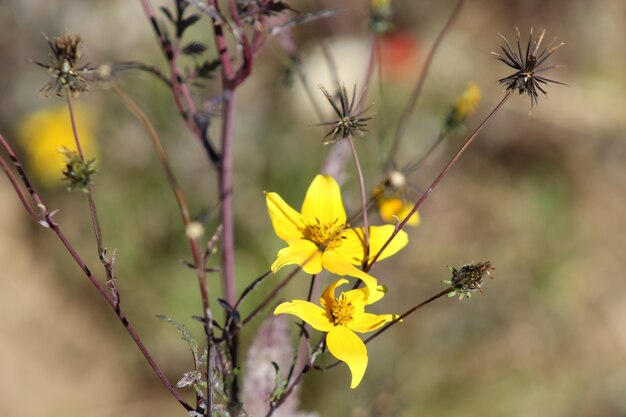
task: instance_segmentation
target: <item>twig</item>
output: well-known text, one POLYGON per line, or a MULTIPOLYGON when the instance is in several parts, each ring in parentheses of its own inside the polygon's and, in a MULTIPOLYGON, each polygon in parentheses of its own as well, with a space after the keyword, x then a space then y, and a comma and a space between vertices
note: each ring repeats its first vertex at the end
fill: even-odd
MULTIPOLYGON (((10 156, 11 160, 31 198, 37 207, 41 210, 42 218, 39 223, 52 230, 94 287, 112 309, 131 337, 150 366, 166 388, 187 411, 194 410, 182 397, 174 387, 156 363, 152 357, 141 339, 126 317, 119 304, 105 289, 100 283, 100 281, 82 259, 63 233, 57 223, 53 220, 52 215, 47 209, 39 195, 31 185, 20 163, 12 149, 1 134, 0 137, 0 142, 10 156)), ((6 165, 6 161, 0 155, 0 159, 3 169, 6 165)))
MULTIPOLYGON (((113 294, 114 298, 119 299, 119 294, 115 282, 115 278, 113 270, 113 261, 106 256, 106 249, 104 248, 101 227, 97 212, 97 208, 93 196, 93 184, 88 183, 86 187, 86 192, 91 220, 98 251, 98 256, 104 268, 108 284, 113 294)), ((86 162, 77 129, 70 92, 66 93, 67 104, 69 111, 72 130, 78 154, 84 164, 86 162)))
POLYGON ((244 326, 257 316, 275 297, 297 274, 301 269, 300 267, 296 267, 279 283, 276 286, 268 296, 245 318, 241 322, 241 326, 244 326))
POLYGON ((363 175, 355 145, 352 138, 348 138, 348 140, 352 153, 355 164, 357 175, 358 173, 361 201, 361 205, 364 234, 364 255, 362 265, 366 266, 368 262, 370 243, 369 228, 367 214, 367 200, 364 181, 363 175))

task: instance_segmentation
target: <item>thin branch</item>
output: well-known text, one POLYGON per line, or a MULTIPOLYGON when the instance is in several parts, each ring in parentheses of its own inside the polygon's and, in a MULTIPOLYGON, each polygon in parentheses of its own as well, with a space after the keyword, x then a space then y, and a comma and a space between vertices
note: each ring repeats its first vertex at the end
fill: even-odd
POLYGON ((296 267, 279 283, 277 284, 269 295, 245 318, 241 322, 241 326, 243 327, 252 320, 270 303, 276 296, 297 274, 301 269, 300 267, 296 267))
POLYGON ((364 181, 363 175, 358 156, 354 142, 352 138, 348 138, 354 161, 357 174, 358 173, 361 201, 361 205, 364 234, 364 249, 363 266, 367 265, 369 256, 370 242, 369 229, 367 213, 367 200, 364 181))
MULTIPOLYGON (((138 105, 115 84, 113 84, 112 89, 122 101, 126 107, 137 119, 142 125, 148 134, 166 175, 171 190, 176 200, 185 230, 192 222, 187 202, 181 188, 171 167, 165 150, 162 145, 156 130, 148 118, 138 105)), ((195 239, 187 236, 188 244, 192 255, 194 268, 196 271, 203 309, 204 324, 204 328, 207 339, 207 349, 210 353, 211 348, 212 332, 211 324, 212 320, 212 314, 210 308, 210 299, 206 273, 207 269, 198 244, 195 239)), ((210 366, 207 366, 207 375, 210 376, 210 366)), ((208 398, 210 407, 211 398, 208 398)))
POLYGON ((446 165, 428 188, 417 201, 411 210, 400 223, 396 225, 395 230, 363 271, 368 272, 378 259, 382 253, 399 232, 404 227, 411 217, 421 206, 424 202, 432 193, 437 186, 458 161, 463 154, 473 142, 479 133, 499 110, 510 97, 513 91, 508 91, 503 98, 466 140, 463 145, 446 165))
MULTIPOLYGON (((150 366, 166 388, 188 412, 194 409, 184 400, 180 394, 174 387, 154 360, 136 331, 129 322, 121 308, 118 300, 114 299, 105 288, 101 285, 99 280, 85 263, 63 233, 59 226, 52 218, 53 213, 49 212, 38 193, 34 189, 31 185, 20 163, 12 149, 1 134, 0 141, 14 163, 13 164, 30 196, 34 203, 41 211, 42 218, 38 222, 52 230, 90 282, 115 313, 119 320, 123 325, 150 366)), ((1 156, 0 161, 4 167, 6 163, 1 156)))

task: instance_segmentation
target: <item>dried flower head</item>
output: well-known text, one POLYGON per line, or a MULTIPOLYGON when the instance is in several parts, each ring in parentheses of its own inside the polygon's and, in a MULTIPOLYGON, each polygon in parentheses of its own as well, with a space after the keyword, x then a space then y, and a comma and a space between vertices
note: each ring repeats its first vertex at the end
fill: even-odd
POLYGON ((394 26, 391 21, 392 9, 391 5, 392 1, 390 0, 370 0, 370 19, 369 26, 372 31, 377 34, 383 34, 392 30, 394 26))
POLYGON ((448 297, 452 297, 458 294, 460 299, 467 298, 471 298, 473 292, 477 290, 482 292, 482 284, 485 277, 491 278, 490 270, 491 271, 495 269, 489 260, 481 263, 465 265, 458 269, 450 266, 448 267, 453 276, 450 279, 443 282, 451 286, 452 290, 448 295, 448 297))
POLYGON ((63 180, 68 181, 68 192, 74 189, 78 189, 84 192, 88 192, 88 187, 93 184, 93 179, 96 173, 94 166, 95 159, 85 160, 76 152, 63 147, 58 151, 65 156, 66 160, 65 168, 62 172, 63 180))
POLYGON ((501 49, 505 56, 495 52, 491 52, 501 61, 517 71, 513 74, 499 80, 498 84, 504 86, 508 92, 517 90, 520 95, 527 93, 531 100, 531 107, 538 102, 538 91, 541 91, 544 95, 548 94, 542 85, 546 87, 549 83, 566 84, 540 76, 537 74, 559 66, 555 65, 543 68, 538 68, 564 43, 556 44, 556 38, 552 40, 549 45, 540 51, 541 46, 545 33, 545 28, 537 38, 533 40, 533 29, 531 28, 528 42, 524 52, 522 49, 519 29, 516 26, 517 40, 517 52, 512 48, 510 44, 504 36, 500 35, 504 40, 506 47, 501 45, 501 49))
POLYGON ((355 113, 356 95, 356 85, 350 98, 344 86, 338 85, 337 92, 337 99, 333 98, 329 92, 324 87, 320 87, 322 92, 332 107, 339 120, 330 122, 320 124, 325 125, 334 126, 332 130, 326 134, 325 138, 329 138, 324 144, 336 142, 338 138, 341 139, 351 138, 358 134, 362 136, 367 130, 367 121, 371 120, 371 117, 362 117, 365 110, 360 112, 355 113))
POLYGON ((87 73, 94 70, 87 65, 80 67, 78 65, 82 55, 81 48, 81 39, 79 35, 67 31, 63 36, 55 37, 51 39, 44 35, 49 45, 52 52, 50 55, 50 63, 46 64, 35 62, 38 65, 47 69, 50 75, 50 79, 46 85, 41 89, 42 94, 47 96, 48 91, 54 90, 57 96, 62 96, 64 91, 68 91, 72 96, 76 96, 80 93, 88 90, 87 81, 84 76, 87 73))

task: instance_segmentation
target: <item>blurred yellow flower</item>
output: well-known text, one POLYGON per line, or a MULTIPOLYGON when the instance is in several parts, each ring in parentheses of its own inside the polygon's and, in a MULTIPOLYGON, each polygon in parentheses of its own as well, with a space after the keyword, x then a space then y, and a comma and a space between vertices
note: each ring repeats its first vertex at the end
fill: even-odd
MULTIPOLYGON (((375 278, 355 266, 363 263, 365 257, 364 228, 350 228, 337 182, 331 176, 317 175, 308 189, 300 213, 287 204, 276 192, 265 193, 268 210, 276 235, 287 243, 288 247, 281 249, 271 267, 274 272, 286 265, 297 264, 308 274, 318 274, 324 269, 341 276, 349 276, 361 279, 371 292, 368 299, 371 303, 383 297, 384 291, 375 278)), ((394 231, 394 225, 369 226, 370 256, 377 254, 394 231)), ((400 231, 383 252, 379 258, 381 260, 395 254, 408 243, 408 236, 404 231, 400 231)))
MULTIPOLYGON (((414 207, 414 203, 406 201, 398 197, 383 198, 378 201, 379 212, 383 221, 388 222, 395 223, 397 217, 398 221, 402 222, 409 214, 414 207)), ((420 222, 420 217, 417 211, 411 215, 406 224, 412 226, 417 226, 420 222)))
POLYGON ((470 82, 463 93, 458 97, 457 102, 455 108, 455 119, 459 122, 463 121, 466 117, 472 114, 475 110, 480 100, 481 96, 481 92, 476 83, 470 82))
POLYGON ((274 315, 283 314, 291 314, 303 320, 317 330, 326 333, 326 344, 330 353, 339 360, 347 364, 351 372, 351 388, 356 388, 362 379, 368 363, 367 349, 363 342, 354 332, 362 333, 373 331, 393 320, 397 316, 390 314, 377 315, 365 312, 365 306, 372 303, 368 298, 369 294, 365 287, 341 293, 339 297, 335 297, 335 289, 349 282, 345 279, 339 279, 332 284, 324 291, 320 300, 321 307, 305 300, 296 300, 280 304, 274 311, 274 315))
MULTIPOLYGON (((76 151, 76 147, 68 109, 64 104, 40 109, 28 115, 19 123, 18 136, 27 156, 28 169, 41 184, 50 186, 61 184, 61 171, 65 168, 66 158, 59 150, 64 147, 76 151)), ((85 159, 91 159, 97 157, 97 146, 93 134, 93 118, 89 112, 74 108, 75 121, 85 159)))
POLYGON ((375 10, 390 7, 391 4, 391 0, 371 0, 370 3, 371 8, 375 10))
MULTIPOLYGON (((408 200, 406 196, 406 178, 403 173, 396 171, 392 171, 384 181, 375 187, 372 193, 372 197, 376 201, 381 219, 386 222, 395 223, 397 219, 400 223, 406 218, 414 207, 414 203, 408 200)), ((417 226, 421 221, 418 210, 409 217, 406 224, 412 226, 417 226)))

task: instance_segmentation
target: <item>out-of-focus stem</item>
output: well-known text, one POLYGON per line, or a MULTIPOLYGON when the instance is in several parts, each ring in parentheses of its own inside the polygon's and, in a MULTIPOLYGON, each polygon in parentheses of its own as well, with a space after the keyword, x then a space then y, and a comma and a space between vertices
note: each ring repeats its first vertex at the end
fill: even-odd
POLYGON ((364 234, 364 249, 363 266, 367 265, 368 261, 370 244, 369 229, 367 213, 367 200, 364 181, 363 175, 358 156, 354 142, 352 138, 348 138, 356 168, 356 171, 358 175, 362 209, 362 215, 364 234))
POLYGON ((387 161, 387 170, 393 166, 395 156, 399 149, 400 143, 405 131, 409 120, 412 114, 423 87, 425 80, 427 76, 433 59, 443 39, 455 21, 460 11, 464 0, 459 0, 453 10, 446 23, 438 35, 430 51, 427 56, 415 86, 401 116, 396 129, 387 161))
MULTIPOLYGON (((87 186, 87 197, 90 215, 98 250, 98 256, 104 267, 108 282, 117 299, 117 289, 115 285, 113 271, 113 262, 106 257, 105 248, 104 249, 101 227, 97 212, 97 208, 93 196, 93 186, 90 182, 87 186)), ((85 157, 82 148, 77 129, 70 93, 68 91, 66 94, 67 103, 70 115, 71 126, 77 149, 77 151, 83 163, 85 162, 85 157)))
MULTIPOLYGON (((154 127, 148 118, 138 105, 115 84, 113 84, 112 89, 120 98, 129 111, 134 115, 146 130, 152 142, 154 148, 165 172, 168 182, 176 200, 185 229, 191 223, 191 219, 187 203, 183 193, 172 169, 169 163, 168 158, 154 127)), ((208 319, 209 299, 205 270, 200 263, 202 263, 200 249, 195 240, 188 237, 187 239, 193 257, 194 265, 198 275, 205 319, 208 319)))
POLYGON ((235 268, 234 255, 234 227, 233 204, 233 157, 232 153, 233 147, 234 113, 235 102, 234 91, 224 91, 224 103, 222 123, 222 157, 219 172, 219 190, 221 205, 220 215, 223 228, 222 251, 223 284, 226 299, 232 307, 236 304, 235 268))

